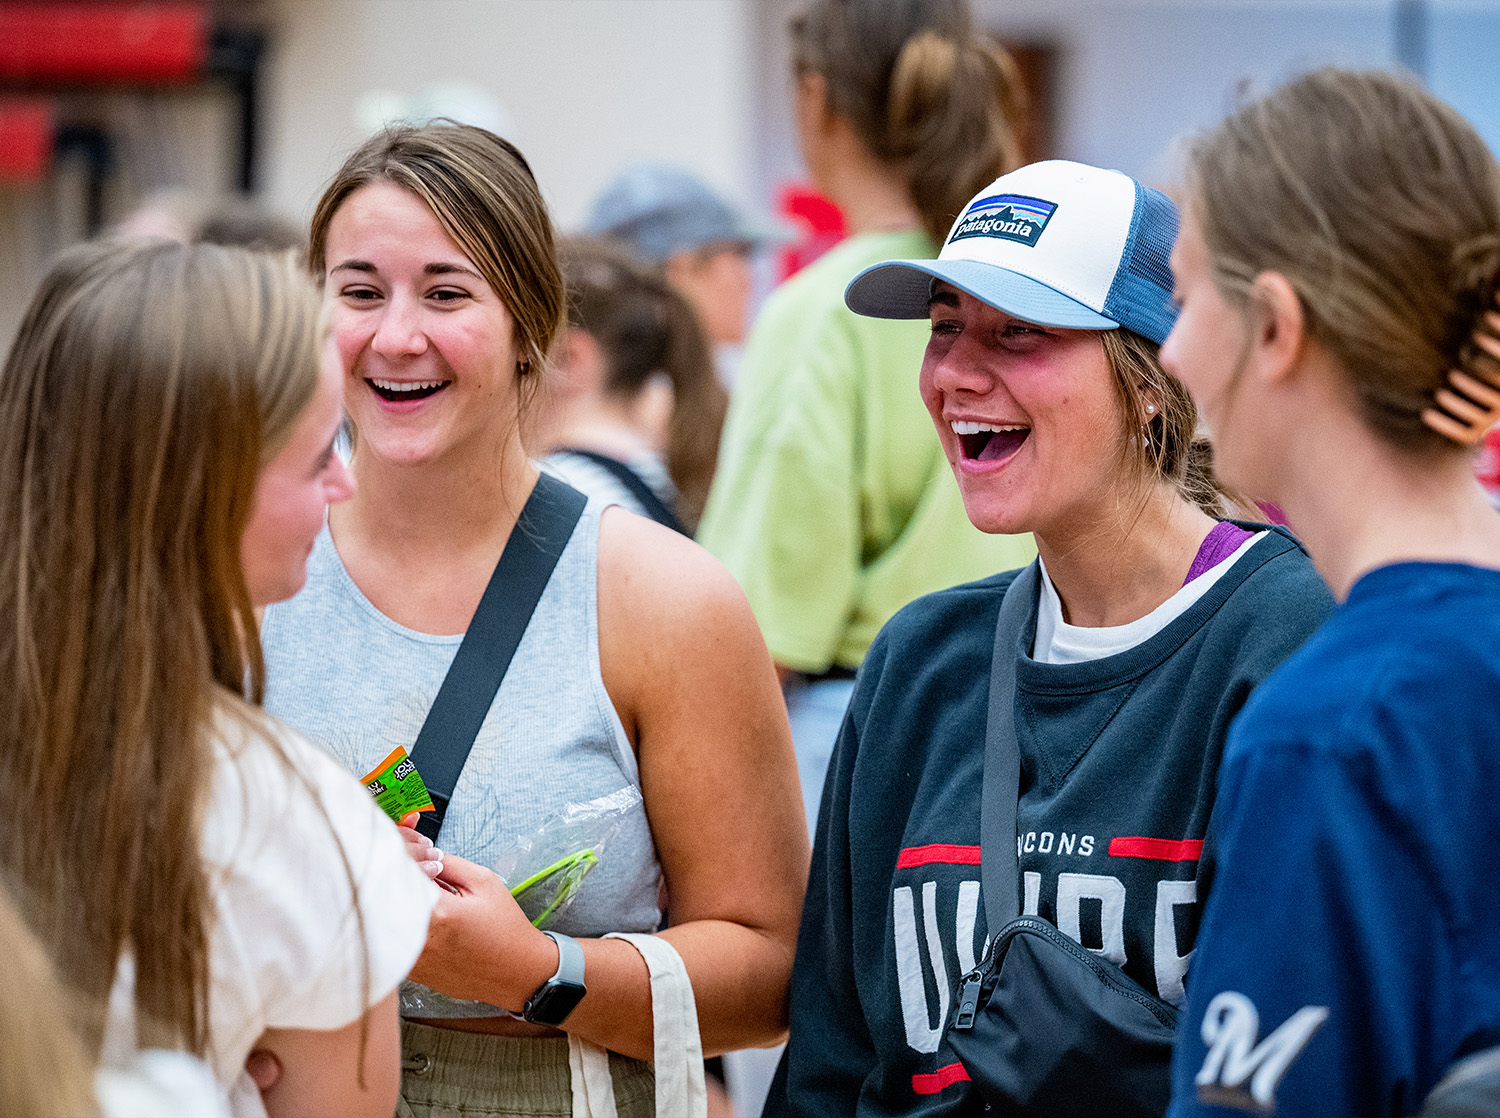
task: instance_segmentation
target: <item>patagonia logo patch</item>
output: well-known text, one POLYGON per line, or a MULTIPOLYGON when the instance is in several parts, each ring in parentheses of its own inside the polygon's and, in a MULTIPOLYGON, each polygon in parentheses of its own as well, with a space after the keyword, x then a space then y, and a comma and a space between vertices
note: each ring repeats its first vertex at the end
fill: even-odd
POLYGON ((1013 195, 997 195, 978 199, 970 205, 949 237, 949 243, 972 237, 987 237, 1007 239, 1034 247, 1057 207, 1056 204, 1032 197, 1013 195))

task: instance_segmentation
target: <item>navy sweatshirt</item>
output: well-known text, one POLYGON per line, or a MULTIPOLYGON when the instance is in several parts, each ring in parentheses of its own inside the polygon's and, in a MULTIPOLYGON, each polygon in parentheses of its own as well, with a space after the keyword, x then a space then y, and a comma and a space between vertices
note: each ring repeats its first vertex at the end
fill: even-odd
MULTIPOLYGON (((826 781, 792 980, 790 1040, 765 1109, 765 1115, 943 1115, 977 1112, 983 1105, 942 1037, 958 980, 982 956, 988 938, 980 892, 979 825, 990 664, 999 603, 1014 571, 918 599, 886 625, 864 662, 826 781)), ((1016 727, 1023 760, 1017 828, 1024 910, 1044 917, 1169 1001, 1180 1002, 1201 908, 1195 880, 1227 727, 1253 689, 1319 625, 1332 601, 1300 546, 1278 529, 1257 543, 1193 606, 1148 641, 1117 655, 1082 664, 1050 665, 1030 659, 1036 613, 1018 645, 1016 727)))

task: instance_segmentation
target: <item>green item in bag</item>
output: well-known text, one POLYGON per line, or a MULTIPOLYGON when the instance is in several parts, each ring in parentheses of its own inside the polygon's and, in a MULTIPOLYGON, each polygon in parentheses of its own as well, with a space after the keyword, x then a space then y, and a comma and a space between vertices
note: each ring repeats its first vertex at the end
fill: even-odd
POLYGON ((598 855, 593 848, 585 848, 568 855, 526 878, 511 888, 512 895, 535 927, 542 928, 553 913, 569 902, 579 889, 583 879, 599 860, 598 855))

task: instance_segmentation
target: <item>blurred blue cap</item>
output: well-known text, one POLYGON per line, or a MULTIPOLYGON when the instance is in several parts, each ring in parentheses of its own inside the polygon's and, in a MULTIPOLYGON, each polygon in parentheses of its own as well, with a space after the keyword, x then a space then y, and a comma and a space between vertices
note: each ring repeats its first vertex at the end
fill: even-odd
POLYGON ((597 198, 584 226, 587 233, 613 237, 627 244, 639 257, 659 265, 676 253, 719 243, 746 244, 755 250, 792 239, 792 231, 775 222, 755 220, 724 200, 695 176, 683 169, 659 164, 638 164, 623 171, 597 198))

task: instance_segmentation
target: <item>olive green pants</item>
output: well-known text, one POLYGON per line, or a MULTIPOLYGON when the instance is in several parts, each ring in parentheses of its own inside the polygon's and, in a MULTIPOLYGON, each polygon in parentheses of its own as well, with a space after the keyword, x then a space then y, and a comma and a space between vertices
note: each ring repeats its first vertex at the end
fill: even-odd
MULTIPOLYGON (((572 1097, 567 1038, 524 1039, 468 1033, 402 1022, 402 1088, 395 1118, 572 1118, 572 1097)), ((655 1075, 649 1063, 610 1052, 609 1058, 619 1118, 655 1118, 655 1075)))

